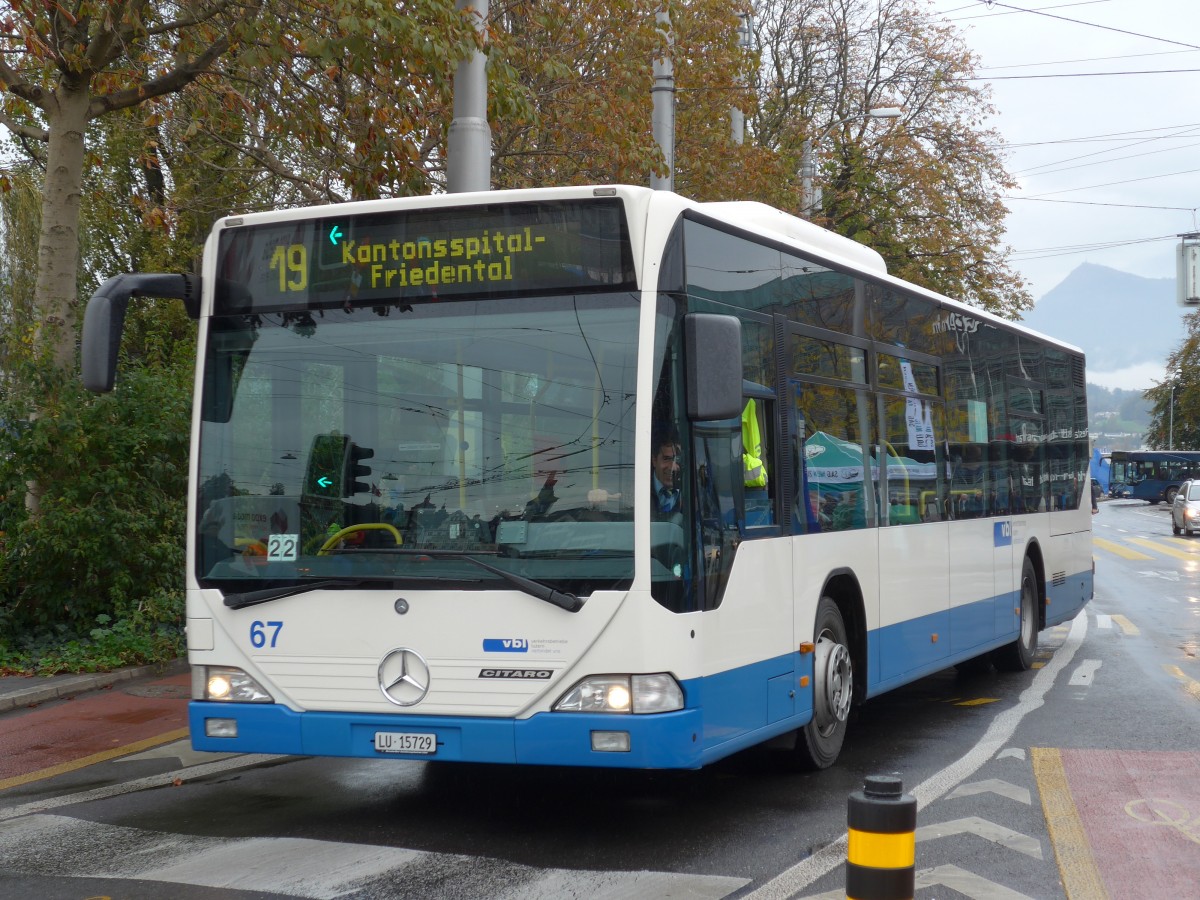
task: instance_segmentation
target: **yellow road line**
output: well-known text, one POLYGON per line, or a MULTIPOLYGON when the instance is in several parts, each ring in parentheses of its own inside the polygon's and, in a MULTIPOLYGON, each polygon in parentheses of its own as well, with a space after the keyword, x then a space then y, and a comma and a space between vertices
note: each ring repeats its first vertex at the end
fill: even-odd
POLYGON ((1183 685, 1186 691, 1195 699, 1200 700, 1200 683, 1186 675, 1178 666, 1170 665, 1163 665, 1164 670, 1180 681, 1183 685))
POLYGON ((1129 560, 1149 560, 1154 558, 1138 551, 1133 550, 1115 542, 1093 536, 1093 546, 1129 560))
POLYGON ((186 738, 190 733, 189 728, 185 727, 123 746, 101 752, 23 775, 0 780, 0 791, 13 787, 57 776, 118 757, 128 755, 186 738))
POLYGON ((1092 851, 1067 782, 1060 752, 1053 748, 1032 748, 1032 762, 1050 838, 1058 864, 1065 892, 1069 900, 1107 900, 1108 894, 1098 871, 1092 851))
POLYGON ((1121 628, 1124 633, 1131 636, 1135 636, 1140 634, 1140 629, 1127 618, 1123 615, 1118 614, 1114 614, 1109 618, 1121 628))
POLYGON ((1165 554, 1177 558, 1190 561, 1195 561, 1197 557, 1194 553, 1177 550, 1162 543, 1145 539, 1130 537, 1129 542, 1149 549, 1155 552, 1165 554))

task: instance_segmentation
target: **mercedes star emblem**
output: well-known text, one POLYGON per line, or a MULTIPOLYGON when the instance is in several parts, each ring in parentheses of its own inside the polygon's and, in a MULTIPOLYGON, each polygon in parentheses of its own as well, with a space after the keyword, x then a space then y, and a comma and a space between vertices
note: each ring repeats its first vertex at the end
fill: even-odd
POLYGON ((391 651, 384 656, 378 667, 378 680, 380 689, 386 699, 397 706, 406 707, 415 705, 427 696, 430 684, 430 671, 426 660, 417 652, 408 648, 399 648, 391 651))

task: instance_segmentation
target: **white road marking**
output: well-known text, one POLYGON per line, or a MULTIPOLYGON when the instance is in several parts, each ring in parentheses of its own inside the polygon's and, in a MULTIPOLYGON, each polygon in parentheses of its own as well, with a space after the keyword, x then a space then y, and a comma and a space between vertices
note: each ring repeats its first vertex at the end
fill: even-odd
MULTIPOLYGON (((1086 635, 1087 627, 1087 612, 1082 610, 1072 622, 1069 634, 1050 662, 1038 671, 1031 684, 1021 695, 1017 704, 997 715, 980 741, 958 760, 932 776, 909 792, 918 802, 918 812, 964 781, 998 753, 1026 716, 1043 705, 1046 693, 1052 688, 1059 673, 1070 663, 1086 635)), ((814 881, 845 862, 848 835, 843 834, 837 839, 746 895, 742 900, 783 900, 794 896, 814 881)))
POLYGON ((644 871, 629 872, 541 869, 494 859, 481 871, 477 858, 391 847, 294 838, 219 838, 166 833, 51 815, 32 815, 0 824, 0 849, 7 871, 51 877, 113 878, 282 894, 316 900, 331 900, 351 894, 384 898, 413 895, 421 886, 442 882, 450 871, 469 873, 455 881, 456 897, 504 900, 549 900, 566 896, 587 897, 591 900, 629 900, 652 897, 721 900, 749 882, 745 878, 644 871))
MULTIPOLYGON (((952 865, 944 865, 917 871, 915 875, 915 889, 944 886, 974 900, 1034 900, 1032 898, 952 865)), ((806 900, 845 900, 845 891, 838 889, 804 898, 806 900)))
POLYGON ((916 828, 915 841, 920 842, 962 834, 973 834, 992 842, 997 843, 1037 859, 1043 859, 1040 841, 979 817, 972 816, 944 822, 933 823, 916 828))
POLYGON ((1102 666, 1102 661, 1091 659, 1082 662, 1075 670, 1072 674, 1068 684, 1072 686, 1089 686, 1093 683, 1095 672, 1102 666))
MULTIPOLYGON (((978 795, 982 793, 994 793, 1027 805, 1031 805, 1031 795, 1029 790, 1000 779, 987 779, 987 780, 961 785, 948 795, 946 799, 978 795)), ((1008 754, 1010 750, 1005 750, 1003 754, 1008 754)))
POLYGON ((186 782, 210 775, 261 764, 282 758, 278 755, 248 754, 233 757, 202 765, 183 768, 169 772, 82 792, 40 800, 0 810, 0 822, 45 812, 60 807, 103 799, 144 790, 173 786, 176 779, 186 782))

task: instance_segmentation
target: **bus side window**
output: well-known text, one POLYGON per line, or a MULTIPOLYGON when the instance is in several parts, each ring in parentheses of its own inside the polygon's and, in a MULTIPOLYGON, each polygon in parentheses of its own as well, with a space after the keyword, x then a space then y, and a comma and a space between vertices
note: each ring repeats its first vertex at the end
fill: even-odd
POLYGON ((936 521, 943 518, 945 486, 939 464, 942 458, 943 410, 940 403, 927 399, 888 397, 884 399, 884 423, 883 444, 885 463, 880 469, 886 477, 887 523, 893 525, 912 524, 923 521, 936 521))

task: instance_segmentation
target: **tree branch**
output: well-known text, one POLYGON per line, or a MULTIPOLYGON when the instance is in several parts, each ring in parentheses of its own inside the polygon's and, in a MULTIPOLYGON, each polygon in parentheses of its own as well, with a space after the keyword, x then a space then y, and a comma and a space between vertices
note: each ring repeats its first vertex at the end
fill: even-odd
POLYGON ((207 48, 204 53, 191 62, 186 63, 167 73, 137 86, 94 98, 88 108, 87 116, 90 121, 111 111, 137 106, 148 99, 179 91, 206 71, 212 63, 229 49, 231 43, 229 37, 222 37, 207 48))
POLYGON ((17 122, 0 111, 0 125, 2 125, 19 137, 25 138, 45 143, 49 137, 49 133, 44 129, 24 124, 17 122))

